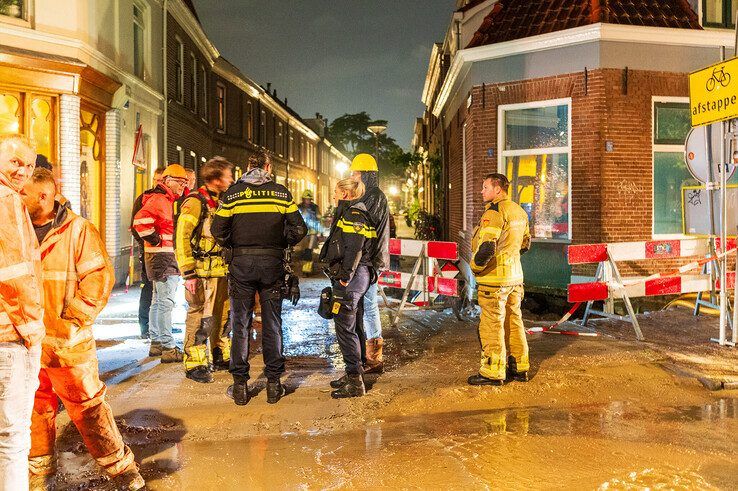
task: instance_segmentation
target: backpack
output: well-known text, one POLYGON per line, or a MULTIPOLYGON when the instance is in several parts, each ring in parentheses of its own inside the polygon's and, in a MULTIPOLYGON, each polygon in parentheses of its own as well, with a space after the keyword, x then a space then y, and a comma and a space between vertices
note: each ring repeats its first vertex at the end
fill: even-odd
POLYGON ((182 206, 186 200, 192 197, 197 197, 201 205, 200 215, 198 223, 194 229, 190 239, 190 243, 195 259, 199 259, 211 255, 212 251, 204 251, 200 249, 200 240, 202 236, 202 230, 209 211, 209 200, 213 199, 209 196, 206 198, 201 192, 201 188, 192 191, 187 195, 182 197, 174 202, 173 207, 174 237, 174 243, 176 248, 177 241, 176 237, 178 220, 181 213, 182 206))

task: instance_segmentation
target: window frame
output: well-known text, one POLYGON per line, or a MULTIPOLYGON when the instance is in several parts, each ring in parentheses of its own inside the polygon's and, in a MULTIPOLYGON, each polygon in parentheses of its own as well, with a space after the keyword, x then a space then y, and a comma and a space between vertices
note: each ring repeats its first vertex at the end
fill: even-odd
POLYGON ((9 15, 0 14, 0 23, 10 24, 25 27, 31 27, 31 13, 34 7, 34 0, 20 0, 21 16, 17 17, 9 15))
POLYGON ((225 84, 217 80, 216 85, 217 113, 216 127, 217 131, 224 133, 226 132, 227 124, 227 111, 226 107, 227 101, 227 92, 225 84))
POLYGON ((506 175, 506 157, 555 154, 567 154, 567 166, 568 194, 567 198, 568 214, 568 238, 539 238, 531 235, 532 242, 562 243, 567 244, 573 241, 572 218, 572 101, 571 97, 521 103, 498 105, 497 132, 498 155, 497 160, 497 172, 506 175), (505 113, 510 111, 551 107, 567 105, 568 116, 567 141, 568 145, 564 147, 531 148, 519 150, 504 150, 504 145, 506 134, 505 113))
MULTIPOLYGON (((707 2, 704 0, 700 0, 700 11, 699 13, 702 27, 707 27, 723 29, 735 29, 735 18, 736 12, 728 8, 728 4, 725 0, 721 0, 722 14, 723 22, 707 22, 707 2)), ((732 0, 730 2, 731 8, 734 5, 732 0)))
POLYGON ((202 120, 207 123, 209 115, 208 114, 209 103, 208 84, 208 75, 205 64, 201 63, 200 66, 200 72, 202 76, 202 94, 203 98, 202 105, 202 120))
POLYGON ((146 80, 146 69, 148 62, 147 50, 148 42, 147 38, 148 34, 147 28, 148 22, 146 6, 139 2, 134 0, 132 4, 133 10, 132 16, 133 34, 133 57, 133 74, 142 80, 146 80), (141 32, 140 61, 141 65, 140 70, 140 75, 137 71, 137 67, 135 62, 136 56, 136 31, 135 33, 136 27, 140 28, 141 32), (140 14, 140 18, 135 15, 136 9, 140 14))
POLYGON ((175 48, 177 51, 175 58, 175 70, 176 74, 175 79, 175 91, 176 99, 179 104, 184 104, 184 44, 178 36, 175 36, 175 48))
POLYGON ((685 148, 684 144, 657 144, 655 136, 656 108, 656 103, 680 103, 689 105, 689 97, 657 96, 652 96, 651 101, 651 144, 652 148, 651 157, 651 169, 652 173, 651 180, 651 210, 652 214, 651 227, 651 239, 664 240, 694 238, 693 236, 682 233, 670 234, 656 234, 655 229, 655 161, 656 153, 679 153, 684 154, 685 148))
POLYGON ((191 65, 190 76, 191 92, 190 101, 190 108, 193 113, 198 114, 198 101, 199 95, 197 63, 197 58, 194 52, 190 51, 190 58, 191 65))

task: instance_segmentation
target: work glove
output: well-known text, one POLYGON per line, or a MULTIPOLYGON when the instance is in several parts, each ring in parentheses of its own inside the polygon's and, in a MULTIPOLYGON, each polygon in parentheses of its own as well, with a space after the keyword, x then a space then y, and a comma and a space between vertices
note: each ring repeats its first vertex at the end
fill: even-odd
POLYGON ((492 257, 494 256, 496 248, 496 242, 486 241, 481 244, 478 249, 474 257, 474 263, 479 266, 483 266, 487 264, 492 257))
POLYGON ((286 294, 286 298, 291 302, 293 306, 297 305, 297 304, 301 297, 300 292, 299 283, 299 279, 295 274, 291 274, 288 279, 287 283, 286 294))

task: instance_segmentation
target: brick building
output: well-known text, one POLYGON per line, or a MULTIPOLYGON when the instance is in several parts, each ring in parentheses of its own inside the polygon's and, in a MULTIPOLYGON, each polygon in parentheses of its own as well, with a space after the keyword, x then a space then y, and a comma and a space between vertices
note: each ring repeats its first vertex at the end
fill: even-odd
MULTIPOLYGON (((448 67, 435 68, 432 60, 424 94, 427 110, 416 132, 416 147, 439 148, 443 157, 443 185, 447 192, 441 211, 445 216, 447 239, 458 241, 468 258, 472 231, 484 208, 479 191, 484 174, 501 171, 511 179, 511 196, 529 212, 535 247, 523 257, 527 285, 541 288, 562 288, 573 274, 566 262, 565 247, 571 243, 610 242, 682 237, 682 187, 694 184, 683 160, 683 143, 691 124, 688 106, 688 73, 720 60, 720 46, 733 50, 734 34, 726 29, 708 27, 717 14, 712 9, 699 16, 687 0, 600 2, 542 0, 535 9, 523 0, 460 2, 450 34, 435 56, 451 56, 448 67)), ((624 274, 649 274, 668 265, 631 263, 624 266, 624 274)), ((588 269, 574 270, 574 276, 591 274, 588 269)))

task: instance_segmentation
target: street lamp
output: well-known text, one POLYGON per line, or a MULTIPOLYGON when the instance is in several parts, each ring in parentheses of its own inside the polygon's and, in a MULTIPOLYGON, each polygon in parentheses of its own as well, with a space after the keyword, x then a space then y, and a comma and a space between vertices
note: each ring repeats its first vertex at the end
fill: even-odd
POLYGON ((371 125, 366 129, 375 135, 375 158, 379 163, 379 154, 378 156, 379 148, 379 135, 385 132, 388 126, 385 125, 378 124, 374 125, 371 125))

